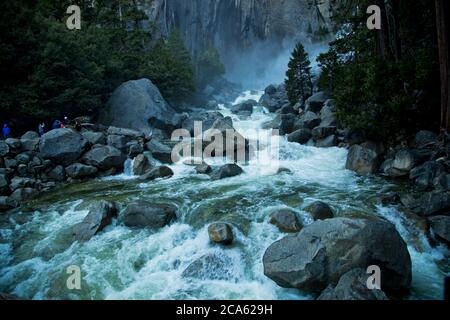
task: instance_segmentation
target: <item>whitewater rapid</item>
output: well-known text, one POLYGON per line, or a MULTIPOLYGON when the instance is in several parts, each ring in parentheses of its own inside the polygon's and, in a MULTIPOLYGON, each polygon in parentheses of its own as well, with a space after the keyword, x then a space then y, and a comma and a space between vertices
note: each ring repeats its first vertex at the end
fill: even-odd
MULTIPOLYGON (((329 203, 338 214, 351 212, 378 215, 394 223, 407 244, 413 260, 413 287, 410 299, 441 299, 444 275, 448 272, 449 251, 444 246, 432 247, 424 235, 394 207, 383 208, 377 205, 377 196, 390 191, 401 191, 403 187, 378 178, 362 178, 345 169, 347 150, 340 148, 321 149, 288 142, 285 137, 277 137, 277 159, 263 158, 268 161, 254 161, 243 167, 244 175, 213 182, 209 177, 196 174, 194 168, 181 161, 171 166, 175 174, 172 179, 143 183, 135 180, 130 171, 131 162, 127 163, 124 174, 69 187, 48 197, 28 211, 0 217, 0 290, 30 299, 301 299, 311 299, 297 290, 281 288, 263 274, 262 256, 268 246, 285 235, 268 222, 270 213, 277 209, 288 208, 295 210, 305 226, 313 222, 303 209, 310 203, 319 200, 329 203), (122 203, 138 199, 175 204, 178 209, 178 220, 159 231, 129 229, 115 222, 84 245, 72 241, 71 230, 74 225, 82 221, 88 212, 90 204, 101 199, 114 200, 122 203), (233 224, 235 243, 227 248, 211 244, 208 237, 207 226, 217 220, 233 224), (205 268, 196 279, 183 277, 183 272, 190 264, 207 255, 219 256, 220 267, 205 268), (81 291, 67 290, 67 266, 78 265, 83 273, 81 291), (291 173, 276 174, 279 167, 290 169, 291 173)), ((235 129, 248 139, 255 139, 255 128, 259 134, 271 134, 261 127, 276 116, 258 105, 249 119, 241 119, 222 105, 220 111, 226 116, 232 117, 235 129)), ((236 100, 234 104, 250 99, 259 100, 262 92, 249 90, 236 100)), ((213 160, 213 164, 223 163, 223 160, 213 160)))

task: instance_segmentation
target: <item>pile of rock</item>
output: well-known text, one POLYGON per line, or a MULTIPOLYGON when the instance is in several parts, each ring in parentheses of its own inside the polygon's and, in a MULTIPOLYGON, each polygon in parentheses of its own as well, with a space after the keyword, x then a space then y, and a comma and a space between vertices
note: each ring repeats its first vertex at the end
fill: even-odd
POLYGON ((276 118, 269 124, 266 127, 279 130, 280 135, 288 135, 288 141, 303 144, 313 145, 319 147, 332 147, 345 144, 346 141, 345 136, 348 131, 340 130, 338 125, 335 106, 333 100, 328 97, 324 92, 318 92, 312 96, 303 103, 298 103, 292 107, 287 98, 284 86, 275 87, 273 85, 266 88, 265 92, 259 103, 269 109, 269 111, 278 113, 276 118))
MULTIPOLYGON (((448 157, 450 153, 450 143, 442 143, 434 133, 427 131, 421 131, 416 134, 414 141, 408 144, 401 145, 386 151, 384 146, 380 143, 368 142, 353 145, 349 151, 346 167, 361 175, 381 174, 392 179, 409 179, 414 187, 415 192, 402 197, 398 196, 394 197, 405 207, 408 212, 427 219, 436 238, 446 243, 450 243, 450 161, 448 157)), ((393 201, 388 201, 390 205, 393 201)))
MULTIPOLYGON (((150 160, 154 158, 164 162, 170 162, 171 149, 152 139, 139 131, 121 128, 97 126, 86 126, 90 129, 83 129, 79 132, 68 128, 53 130, 40 137, 35 132, 28 132, 19 139, 9 139, 0 142, 0 210, 5 211, 17 207, 24 201, 35 198, 41 193, 55 188, 58 184, 76 182, 86 179, 112 175, 122 171, 127 158, 136 158, 133 169, 136 174, 144 174, 153 169, 150 160)), ((169 176, 165 170, 154 174, 155 178, 169 176)))

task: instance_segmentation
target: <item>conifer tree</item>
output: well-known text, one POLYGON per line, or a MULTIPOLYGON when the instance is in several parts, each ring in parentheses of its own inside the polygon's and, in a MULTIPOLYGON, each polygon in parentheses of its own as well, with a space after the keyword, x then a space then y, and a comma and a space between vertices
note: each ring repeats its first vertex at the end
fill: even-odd
POLYGON ((291 59, 288 65, 288 70, 286 74, 287 77, 285 81, 286 89, 290 103, 293 105, 300 101, 304 101, 312 95, 313 86, 312 83, 311 68, 309 59, 308 54, 301 43, 298 43, 293 51, 291 59))

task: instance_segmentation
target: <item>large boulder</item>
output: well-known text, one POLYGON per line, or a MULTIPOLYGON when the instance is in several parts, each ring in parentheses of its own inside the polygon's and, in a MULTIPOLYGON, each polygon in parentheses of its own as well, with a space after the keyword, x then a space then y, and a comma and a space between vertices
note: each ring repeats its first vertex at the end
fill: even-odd
POLYGON ((223 223, 213 223, 215 224, 211 224, 208 228, 208 232, 210 240, 214 243, 226 245, 230 245, 233 241, 234 237, 233 235, 232 228, 229 224, 223 223))
POLYGON ((415 137, 415 142, 416 146, 421 147, 425 147, 433 145, 437 143, 438 142, 438 138, 437 135, 432 132, 428 131, 421 131, 417 133, 415 137))
POLYGON ((65 168, 65 171, 68 176, 74 179, 82 179, 90 177, 94 177, 98 173, 98 169, 95 167, 79 163, 75 163, 65 168))
POLYGON ((321 148, 327 148, 334 147, 338 145, 338 138, 337 136, 333 134, 316 142, 316 147, 321 148))
POLYGON ((450 216, 436 216, 429 219, 431 227, 436 237, 444 242, 448 244, 450 244, 450 216))
POLYGON ((80 158, 87 144, 87 142, 80 133, 70 129, 64 128, 62 129, 56 129, 46 133, 41 138, 39 147, 41 156, 45 159, 49 159, 59 164, 68 165, 80 158))
POLYGON ((36 189, 27 187, 25 188, 20 188, 15 190, 11 195, 8 200, 11 203, 20 203, 24 201, 30 200, 37 197, 39 195, 39 191, 36 189))
POLYGON ((111 146, 101 146, 92 149, 83 156, 83 162, 87 164, 95 167, 101 170, 101 171, 105 171, 114 168, 122 168, 125 161, 126 157, 121 151, 111 146))
POLYGON ((420 216, 425 217, 429 217, 444 214, 450 214, 450 192, 435 191, 433 192, 427 192, 417 196, 409 194, 406 195, 401 198, 401 201, 404 206, 420 216))
POLYGON ((20 140, 21 144, 21 150, 24 151, 35 151, 39 148, 40 138, 39 134, 33 131, 28 131, 22 136, 20 140))
POLYGON ((9 148, 8 144, 4 141, 0 140, 0 157, 2 157, 6 156, 9 152, 9 148))
POLYGON ((337 130, 337 128, 335 127, 328 127, 321 125, 312 130, 312 136, 315 141, 319 141, 328 137, 335 134, 337 130))
POLYGON ((47 174, 47 177, 52 180, 60 182, 64 181, 66 176, 65 170, 63 166, 59 165, 50 170, 47 174))
POLYGON ((173 176, 174 172, 169 167, 165 166, 159 166, 151 169, 141 176, 139 178, 140 181, 152 181, 158 179, 165 178, 169 178, 173 176))
POLYGON ((335 108, 333 100, 328 100, 326 101, 324 106, 320 113, 321 125, 325 127, 333 126, 337 126, 338 122, 337 121, 336 106, 335 108))
POLYGON ((276 117, 272 122, 272 128, 274 129, 278 129, 280 135, 284 135, 292 133, 293 131, 296 120, 296 115, 292 114, 280 114, 276 116, 276 117))
POLYGON ((164 144, 159 141, 152 139, 151 141, 146 144, 146 148, 151 152, 154 159, 158 160, 163 163, 167 163, 169 164, 173 163, 172 150, 170 147, 164 144))
POLYGON ((310 111, 308 111, 295 123, 294 128, 295 129, 299 129, 304 128, 309 129, 313 129, 321 124, 321 119, 314 113, 310 111))
POLYGON ((441 164, 435 161, 429 161, 411 170, 409 177, 420 190, 426 190, 432 188, 436 185, 440 184, 440 179, 445 173, 445 167, 441 164))
POLYGON ((240 167, 236 164, 228 164, 221 167, 212 174, 212 179, 215 180, 219 180, 223 179, 237 176, 242 174, 243 172, 242 168, 240 167))
POLYGON ((0 195, 5 195, 9 194, 9 184, 10 182, 8 176, 5 174, 0 174, 0 195))
POLYGON ((237 114, 244 112, 251 114, 253 111, 253 107, 257 105, 257 102, 253 100, 248 100, 246 101, 241 103, 233 106, 231 109, 231 112, 237 114))
POLYGON ((347 158, 346 169, 354 171, 360 175, 369 175, 377 172, 379 168, 382 155, 382 148, 378 147, 375 143, 365 143, 361 145, 353 145, 350 149, 347 158))
POLYGON ((112 126, 111 125, 108 129, 107 134, 110 135, 115 135, 128 137, 132 139, 133 140, 137 140, 142 139, 146 136, 145 135, 144 133, 138 130, 136 130, 125 128, 120 128, 112 126))
POLYGON ((366 269, 373 264, 379 266, 382 272, 382 282, 381 287, 385 290, 400 291, 409 288, 411 283, 411 259, 405 242, 392 224, 378 218, 364 219, 335 218, 316 222, 306 227, 299 234, 292 236, 288 236, 276 242, 269 247, 263 256, 264 273, 282 287, 291 288, 296 288, 309 293, 320 293, 329 285, 336 285, 343 275, 354 268, 361 268, 366 269))
POLYGON ((151 164, 148 158, 148 157, 143 154, 139 154, 141 155, 136 156, 133 162, 133 166, 132 170, 134 175, 138 175, 138 176, 142 175, 146 172, 151 168, 151 164))
POLYGON ((86 132, 82 132, 82 136, 88 141, 90 145, 102 145, 106 144, 106 137, 104 133, 100 132, 88 131, 84 131, 86 132))
POLYGON ((133 139, 133 138, 127 136, 117 135, 108 135, 107 140, 107 144, 121 151, 122 153, 127 154, 129 150, 129 143, 134 140, 133 139))
POLYGON ((405 149, 397 152, 394 158, 386 160, 382 165, 382 169, 385 174, 391 177, 397 177, 408 176, 410 172, 414 167, 416 163, 416 155, 410 150, 405 149))
POLYGON ((361 300, 388 300, 388 298, 382 290, 378 289, 368 289, 367 282, 369 276, 365 270, 361 268, 357 268, 348 272, 342 276, 336 286, 331 285, 321 293, 317 300, 338 300, 342 301, 361 300))
POLYGON ((12 209, 17 206, 17 202, 13 201, 13 200, 6 196, 0 196, 0 212, 4 212, 9 210, 12 209))
POLYGON ((114 203, 106 201, 101 201, 97 203, 90 209, 88 214, 81 223, 75 225, 73 229, 73 233, 75 240, 82 242, 89 241, 93 237, 100 232, 106 227, 112 223, 112 219, 117 216, 117 205, 114 203))
POLYGON ((330 219, 334 217, 334 215, 333 211, 329 205, 325 203, 320 201, 316 201, 305 208, 305 212, 306 210, 311 216, 314 220, 323 220, 330 219))
POLYGON ((297 215, 294 211, 287 209, 281 209, 271 214, 269 222, 277 227, 281 232, 290 233, 297 233, 302 229, 303 225, 299 220, 297 215))
POLYGON ((170 205, 160 204, 155 204, 140 200, 129 204, 124 211, 120 216, 120 220, 128 227, 144 228, 148 228, 155 229, 161 228, 167 225, 176 218, 176 208, 170 205))
MULTIPOLYGON (((194 132, 195 126, 194 128, 196 122, 201 123, 202 131, 203 132, 211 128, 214 123, 219 119, 223 119, 225 118, 220 112, 214 111, 210 111, 206 112, 202 111, 200 112, 196 112, 192 113, 183 120, 182 124, 182 128, 188 130, 192 136, 201 132, 194 132)), ((231 122, 231 126, 233 125, 230 117, 231 122)))
POLYGON ((305 111, 310 111, 316 113, 320 113, 323 107, 325 102, 327 101, 329 97, 327 96, 325 92, 319 92, 313 95, 305 101, 305 111))
POLYGON ((108 125, 118 127, 134 129, 149 133, 155 128, 166 130, 170 130, 176 123, 174 115, 177 113, 173 110, 164 99, 156 86, 149 79, 141 79, 139 80, 129 81, 124 83, 116 89, 108 102, 107 107, 100 112, 99 122, 108 125))
POLYGON ((301 144, 305 144, 312 138, 312 134, 310 129, 299 129, 288 135, 288 141, 291 142, 295 142, 301 144))

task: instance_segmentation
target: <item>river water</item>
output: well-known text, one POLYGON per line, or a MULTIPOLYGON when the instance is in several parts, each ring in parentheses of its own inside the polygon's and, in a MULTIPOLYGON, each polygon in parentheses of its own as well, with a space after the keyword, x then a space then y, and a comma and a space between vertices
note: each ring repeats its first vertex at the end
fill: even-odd
MULTIPOLYGON (((0 290, 30 299, 311 299, 297 290, 280 288, 263 274, 262 257, 266 248, 284 235, 268 222, 269 214, 278 208, 291 208, 297 212, 305 225, 313 222, 302 208, 319 199, 330 204, 338 215, 348 214, 357 215, 365 214, 382 216, 393 223, 407 243, 413 262, 413 281, 410 299, 442 299, 444 277, 450 270, 448 249, 443 246, 431 246, 428 239, 417 225, 394 207, 383 208, 377 205, 377 197, 389 191, 405 192, 406 186, 377 177, 362 178, 345 169, 347 150, 339 148, 321 149, 287 142, 286 137, 279 137, 278 142, 279 163, 273 165, 267 161, 255 162, 243 167, 245 173, 241 176, 213 182, 206 176, 195 174, 193 167, 180 163, 171 166, 176 175, 171 179, 141 184, 128 174, 105 178, 65 187, 47 195, 14 213, 0 216, 0 290), (103 199, 124 203, 138 199, 175 204, 178 209, 178 221, 158 231, 128 229, 115 222, 87 243, 81 244, 73 241, 71 235, 72 226, 82 221, 88 212, 91 203, 103 199), (235 243, 226 248, 210 244, 206 226, 217 221, 228 222, 234 226, 235 243), (215 255, 220 263, 210 267, 204 265, 196 279, 183 277, 183 272, 191 263, 206 255, 215 255), (73 265, 79 266, 82 272, 81 290, 67 290, 67 268, 73 265), (292 173, 277 174, 278 165, 290 169, 292 173)), ((275 116, 258 106, 250 119, 241 120, 222 106, 222 114, 233 117, 235 128, 248 138, 255 139, 254 131, 275 116)), ((245 92, 235 103, 251 98, 258 100, 262 92, 245 92)))

